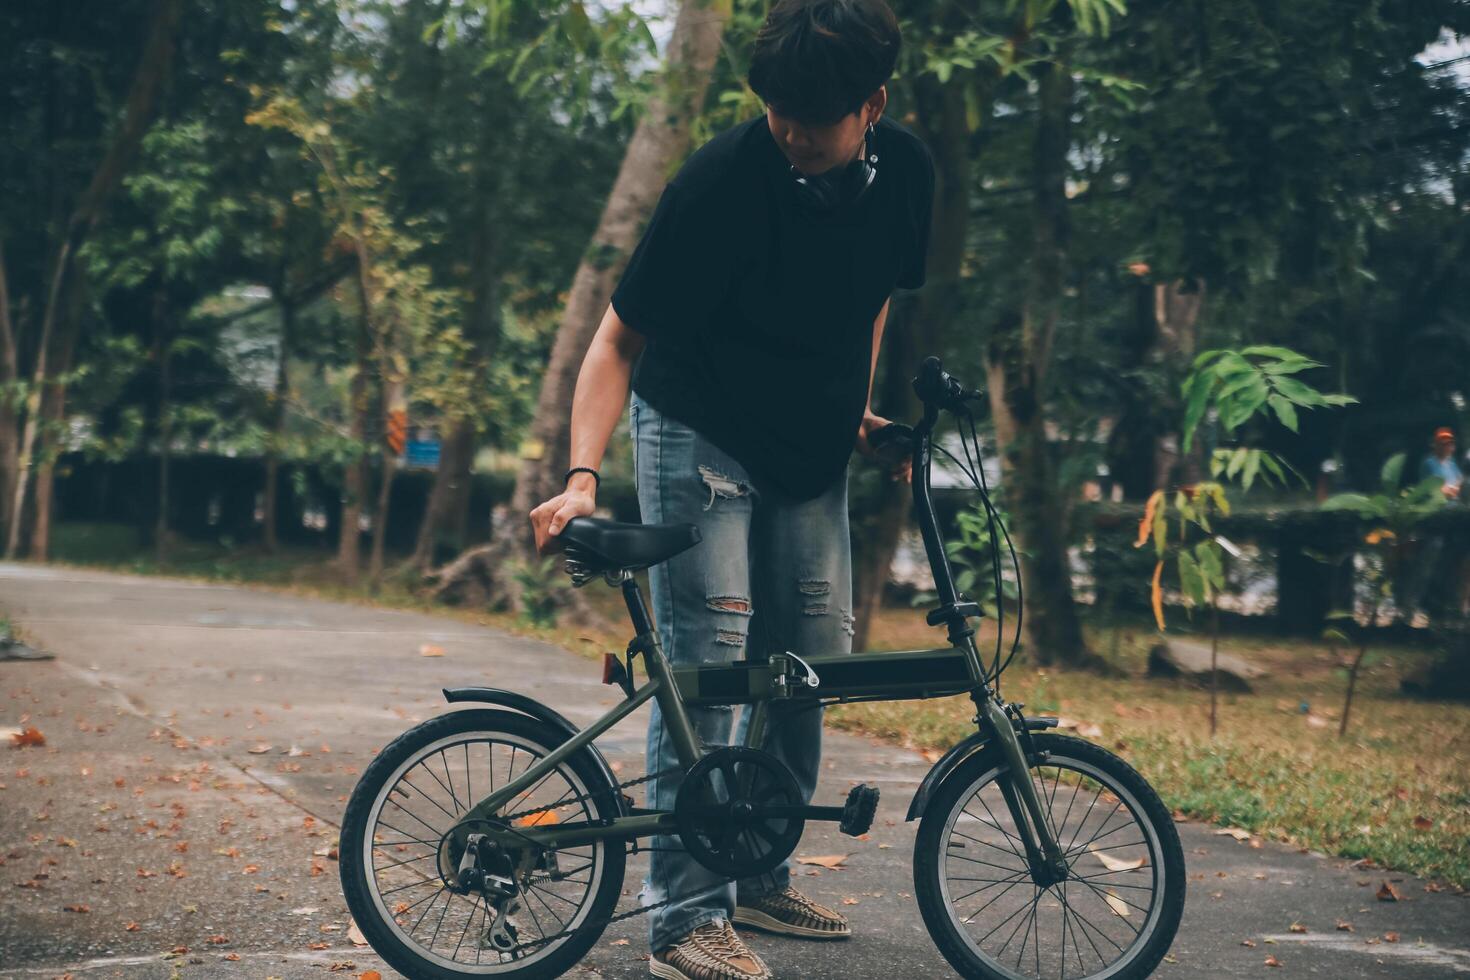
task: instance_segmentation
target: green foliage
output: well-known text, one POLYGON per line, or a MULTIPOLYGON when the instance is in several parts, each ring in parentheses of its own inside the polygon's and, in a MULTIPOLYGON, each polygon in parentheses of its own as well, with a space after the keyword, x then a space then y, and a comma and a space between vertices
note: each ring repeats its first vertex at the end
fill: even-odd
MULTIPOLYGON (((1349 395, 1323 394, 1293 376, 1322 365, 1289 349, 1276 346, 1255 345, 1239 350, 1209 350, 1195 357, 1193 370, 1182 385, 1185 407, 1182 427, 1185 451, 1189 450, 1194 434, 1208 414, 1215 416, 1226 433, 1233 433, 1255 417, 1272 415, 1292 432, 1297 430, 1297 410, 1354 403, 1349 395)), ((1228 516, 1231 507, 1224 482, 1202 482, 1173 492, 1157 491, 1148 500, 1135 548, 1153 540, 1157 560, 1152 581, 1152 605, 1159 630, 1165 629, 1162 576, 1169 557, 1173 557, 1180 590, 1192 609, 1199 606, 1215 607, 1218 596, 1226 587, 1223 551, 1209 521, 1213 512, 1228 516), (1178 533, 1171 546, 1168 530, 1171 511, 1177 519, 1178 533)), ((1283 483, 1289 466, 1269 452, 1249 447, 1217 448, 1210 459, 1211 476, 1237 482, 1247 492, 1260 474, 1283 483)))
POLYGON ((526 622, 537 627, 554 627, 561 604, 559 593, 565 589, 565 583, 561 581, 555 555, 528 561, 514 558, 511 562, 511 576, 521 590, 522 615, 526 622))
MULTIPOLYGON (((956 590, 978 605, 992 619, 998 618, 1000 602, 1016 600, 1016 585, 1003 574, 1010 560, 1006 557, 1004 540, 993 540, 983 504, 977 504, 956 512, 955 519, 957 533, 946 542, 946 550, 954 576, 956 590), (1000 558, 1002 570, 1001 595, 997 598, 993 560, 1000 558)), ((937 594, 931 590, 917 592, 912 599, 912 606, 931 605, 937 601, 937 594)), ((997 513, 997 520, 1003 524, 1007 519, 1003 513, 997 513)))
MULTIPOLYGON (((1225 433, 1232 434, 1252 417, 1268 409, 1287 430, 1297 431, 1299 409, 1356 404, 1356 398, 1343 394, 1324 394, 1294 376, 1303 371, 1324 366, 1320 363, 1284 347, 1257 345, 1239 350, 1208 350, 1195 357, 1192 372, 1181 387, 1186 406, 1182 429, 1184 450, 1189 451, 1195 435, 1209 408, 1213 408, 1225 433)), ((1262 466, 1279 480, 1285 479, 1280 466, 1267 458, 1231 455, 1221 462, 1232 480, 1239 472, 1247 488, 1262 466)))

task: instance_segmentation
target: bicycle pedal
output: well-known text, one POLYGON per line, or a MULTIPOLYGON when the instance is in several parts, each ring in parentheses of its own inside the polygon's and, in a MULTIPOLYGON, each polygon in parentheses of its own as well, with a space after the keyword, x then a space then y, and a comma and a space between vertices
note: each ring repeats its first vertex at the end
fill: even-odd
POLYGON ((839 825, 839 830, 846 835, 856 837, 866 833, 871 827, 876 814, 880 793, 879 789, 865 784, 859 784, 850 790, 839 825))

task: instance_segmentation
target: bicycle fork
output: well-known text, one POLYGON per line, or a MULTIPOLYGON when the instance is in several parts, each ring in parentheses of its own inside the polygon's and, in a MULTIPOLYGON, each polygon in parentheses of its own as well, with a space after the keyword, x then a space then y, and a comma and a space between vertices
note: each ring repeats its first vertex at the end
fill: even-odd
POLYGON ((990 729, 990 734, 1000 749, 1009 771, 1009 778, 998 781, 1021 842, 1035 883, 1044 888, 1067 877, 1068 865, 1031 777, 1020 739, 1003 706, 992 695, 974 698, 982 724, 990 729))

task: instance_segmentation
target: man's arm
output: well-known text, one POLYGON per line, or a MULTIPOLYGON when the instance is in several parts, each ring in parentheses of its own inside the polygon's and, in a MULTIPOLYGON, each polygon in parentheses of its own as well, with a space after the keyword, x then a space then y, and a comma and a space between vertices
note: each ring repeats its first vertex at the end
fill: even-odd
MULTIPOLYGON (((613 430, 627 403, 632 367, 645 344, 644 336, 627 325, 609 305, 581 365, 572 400, 570 427, 570 465, 599 468, 613 430)), ((538 551, 544 554, 550 538, 559 534, 570 518, 592 514, 595 505, 596 481, 590 473, 572 474, 563 492, 536 507, 530 514, 538 551)))
POLYGON ((867 407, 866 412, 871 414, 871 399, 872 389, 876 373, 876 367, 879 356, 882 338, 891 301, 891 296, 883 305, 875 319, 873 333, 870 370, 870 379, 868 389, 867 407))

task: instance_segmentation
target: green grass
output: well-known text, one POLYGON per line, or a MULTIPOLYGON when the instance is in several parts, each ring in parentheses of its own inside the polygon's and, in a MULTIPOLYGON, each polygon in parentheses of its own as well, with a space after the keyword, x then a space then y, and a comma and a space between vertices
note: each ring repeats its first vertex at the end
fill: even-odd
MULTIPOLYGON (((1091 632, 1093 648, 1106 653, 1123 676, 1105 678, 1043 670, 1021 658, 1005 675, 1002 693, 1038 714, 1055 714, 1102 732, 1095 740, 1118 752, 1144 773, 1170 807, 1192 818, 1245 829, 1264 837, 1470 887, 1470 705, 1413 701, 1398 694, 1399 677, 1431 654, 1411 648, 1379 648, 1364 662, 1347 737, 1336 736, 1347 673, 1326 648, 1299 641, 1227 637, 1221 646, 1270 670, 1251 695, 1222 695, 1217 736, 1208 733, 1208 692, 1172 683, 1142 679, 1148 648, 1157 635, 1148 627, 1091 632)), ((583 655, 623 649, 629 634, 618 591, 594 583, 582 590, 600 621, 575 627, 537 627, 511 615, 438 606, 411 579, 388 579, 376 594, 363 585, 345 586, 327 553, 290 550, 274 556, 257 550, 182 542, 162 564, 140 550, 132 529, 106 525, 60 525, 55 532, 57 560, 132 572, 257 585, 323 598, 429 611, 555 642, 583 655)), ((965 697, 921 702, 868 703, 832 708, 827 717, 834 726, 909 746, 933 757, 973 731, 973 708, 965 697)), ((942 630, 928 628, 913 609, 885 609, 871 628, 874 649, 911 649, 943 643, 942 630)))

